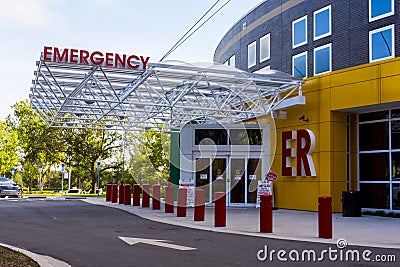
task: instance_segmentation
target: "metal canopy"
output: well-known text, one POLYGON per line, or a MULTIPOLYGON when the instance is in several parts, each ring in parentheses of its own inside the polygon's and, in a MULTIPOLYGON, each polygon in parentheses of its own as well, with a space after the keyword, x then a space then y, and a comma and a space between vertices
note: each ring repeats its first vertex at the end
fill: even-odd
POLYGON ((137 130, 150 128, 165 131, 173 129, 179 129, 188 123, 211 123, 230 124, 267 114, 276 108, 279 103, 296 91, 301 95, 301 85, 304 81, 281 72, 271 71, 267 74, 255 74, 244 72, 223 65, 203 64, 187 64, 180 62, 171 62, 148 64, 147 70, 135 70, 47 61, 42 58, 37 63, 37 69, 31 90, 30 101, 32 107, 49 126, 63 128, 81 128, 127 130, 137 130))

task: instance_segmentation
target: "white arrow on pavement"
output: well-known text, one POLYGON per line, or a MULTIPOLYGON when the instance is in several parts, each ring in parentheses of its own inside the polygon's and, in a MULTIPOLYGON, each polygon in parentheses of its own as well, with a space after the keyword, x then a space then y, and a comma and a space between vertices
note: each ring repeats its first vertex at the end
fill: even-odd
POLYGON ((146 239, 142 238, 122 237, 121 237, 118 238, 130 245, 141 243, 153 245, 161 247, 169 248, 173 249, 186 251, 191 250, 196 250, 196 248, 189 247, 171 244, 165 242, 172 242, 167 240, 146 239))

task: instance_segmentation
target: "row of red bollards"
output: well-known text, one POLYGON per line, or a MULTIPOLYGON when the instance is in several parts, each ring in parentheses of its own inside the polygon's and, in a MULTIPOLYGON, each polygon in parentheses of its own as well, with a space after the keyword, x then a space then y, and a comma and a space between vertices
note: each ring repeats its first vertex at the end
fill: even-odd
MULTIPOLYGON (((332 238, 332 198, 327 196, 318 197, 318 229, 320 238, 332 238)), ((272 195, 260 195, 260 232, 269 233, 273 233, 272 199, 272 195)), ((121 184, 118 191, 118 185, 114 184, 107 184, 106 191, 106 201, 110 201, 117 204, 119 198, 119 204, 131 205, 131 185, 121 184)), ((214 227, 226 227, 226 192, 215 192, 214 227)), ((195 189, 195 196, 194 221, 204 221, 205 217, 205 190, 201 189, 195 189)), ((187 188, 178 188, 177 211, 177 217, 186 217, 187 201, 187 188)), ((165 190, 165 213, 174 213, 174 187, 169 185, 165 190)), ((161 210, 160 199, 161 195, 160 190, 160 185, 153 185, 152 190, 152 210, 161 210)), ((142 208, 150 208, 150 185, 144 184, 142 188, 142 208)), ((134 183, 133 190, 133 206, 140 206, 140 185, 134 183)))
MULTIPOLYGON (((127 185, 107 184, 106 189, 106 201, 108 202, 131 205, 131 185, 127 185)), ((195 189, 195 196, 194 221, 204 221, 205 217, 205 191, 202 189, 195 189)), ((178 194, 177 217, 186 217, 187 203, 187 188, 178 188, 178 194)), ((165 213, 174 213, 174 190, 173 186, 167 186, 165 190, 165 213)), ((161 210, 160 200, 161 196, 160 189, 160 185, 153 185, 152 190, 152 210, 161 210)), ((150 207, 150 187, 147 183, 142 186, 142 208, 146 208, 150 207)), ((132 206, 140 206, 140 185, 134 183, 133 188, 133 199, 132 206)), ((216 219, 216 226, 225 226, 225 216, 218 215, 216 219)), ((221 207, 225 208, 225 196, 216 202, 218 205, 217 211, 221 207)), ((221 194, 226 194, 221 192, 217 192, 221 194)))

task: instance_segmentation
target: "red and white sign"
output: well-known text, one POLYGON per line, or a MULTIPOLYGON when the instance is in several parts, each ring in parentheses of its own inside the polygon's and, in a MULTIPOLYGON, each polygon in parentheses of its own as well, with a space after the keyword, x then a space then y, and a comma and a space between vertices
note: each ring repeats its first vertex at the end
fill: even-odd
POLYGON ((179 188, 186 188, 187 190, 187 206, 190 207, 194 207, 195 199, 195 187, 194 183, 192 183, 187 181, 183 182, 183 181, 179 183, 179 188))
POLYGON ((142 56, 111 53, 108 52, 104 53, 98 51, 90 52, 86 50, 70 49, 68 48, 60 49, 56 47, 51 47, 45 46, 43 53, 43 60, 46 61, 60 62, 90 65, 112 67, 118 68, 133 69, 146 69, 149 61, 150 57, 146 57, 142 56))
POLYGON ((277 174, 275 172, 269 171, 270 172, 266 173, 265 178, 265 180, 271 181, 275 181, 277 178, 277 174))
POLYGON ((263 181, 258 181, 257 195, 256 204, 256 208, 259 208, 260 206, 260 195, 268 194, 273 195, 272 188, 272 181, 262 180, 263 181))
POLYGON ((287 131, 282 133, 282 176, 316 176, 316 174, 312 157, 316 142, 314 133, 310 130, 302 129, 304 130, 291 131, 287 131), (293 148, 291 145, 292 140, 296 140, 296 148, 293 148), (292 166, 292 159, 296 159, 296 166, 292 166))

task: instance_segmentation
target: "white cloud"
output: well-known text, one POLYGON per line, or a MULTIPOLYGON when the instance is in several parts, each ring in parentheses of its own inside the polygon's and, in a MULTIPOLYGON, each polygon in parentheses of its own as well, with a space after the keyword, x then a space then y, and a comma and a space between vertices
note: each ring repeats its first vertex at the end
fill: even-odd
POLYGON ((10 27, 23 28, 27 27, 31 28, 38 27, 44 27, 50 23, 52 14, 48 9, 46 3, 48 2, 41 0, 0 0, 0 27, 10 27))

